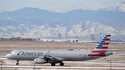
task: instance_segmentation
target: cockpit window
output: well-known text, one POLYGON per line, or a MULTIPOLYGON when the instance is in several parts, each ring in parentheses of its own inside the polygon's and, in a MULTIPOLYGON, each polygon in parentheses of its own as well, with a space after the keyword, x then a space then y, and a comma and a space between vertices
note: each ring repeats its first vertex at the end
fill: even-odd
POLYGON ((23 55, 24 53, 25 52, 21 51, 16 54, 18 55, 23 55))

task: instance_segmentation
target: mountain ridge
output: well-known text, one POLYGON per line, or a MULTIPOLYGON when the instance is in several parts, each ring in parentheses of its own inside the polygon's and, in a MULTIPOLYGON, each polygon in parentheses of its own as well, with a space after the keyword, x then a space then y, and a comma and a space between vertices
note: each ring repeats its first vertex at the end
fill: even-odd
POLYGON ((84 38, 88 37, 89 39, 93 35, 95 36, 101 32, 108 33, 108 32, 113 34, 117 36, 120 34, 120 35, 124 35, 124 29, 125 23, 124 25, 125 19, 125 14, 124 12, 114 11, 91 11, 77 10, 73 10, 69 12, 62 13, 52 12, 45 10, 43 10, 35 8, 22 8, 24 9, 19 9, 15 11, 7 12, 0 13, 0 35, 1 33, 0 37, 4 37, 8 36, 13 37, 31 37, 40 38, 55 37, 60 38, 58 37, 63 37, 63 38, 67 37, 84 38))
MULTIPOLYGON (((111 11, 90 11, 78 10, 74 10, 69 12, 61 13, 52 12, 45 10, 43 10, 35 8, 29 8, 29 7, 27 8, 19 9, 15 11, 12 11, 8 13, 8 12, 0 14, 0 15, 3 19, 4 16, 6 20, 8 18, 6 17, 14 18, 12 19, 21 20, 22 18, 22 22, 24 19, 25 21, 27 17, 27 22, 28 21, 31 21, 29 20, 28 19, 35 19, 33 20, 38 19, 44 21, 44 20, 48 21, 47 20, 51 21, 50 20, 54 22, 55 19, 55 22, 60 20, 60 24, 62 22, 66 23, 65 22, 64 20, 67 20, 71 22, 71 24, 73 20, 73 22, 76 21, 80 21, 78 20, 82 21, 86 21, 86 20, 98 22, 101 21, 99 22, 104 22, 106 25, 106 23, 109 24, 118 24, 115 22, 119 22, 120 24, 124 24, 123 21, 125 21, 125 13, 123 12, 113 11, 115 12, 111 11), (121 18, 122 17, 124 18, 121 18)), ((46 21, 45 23, 47 23, 46 21)))

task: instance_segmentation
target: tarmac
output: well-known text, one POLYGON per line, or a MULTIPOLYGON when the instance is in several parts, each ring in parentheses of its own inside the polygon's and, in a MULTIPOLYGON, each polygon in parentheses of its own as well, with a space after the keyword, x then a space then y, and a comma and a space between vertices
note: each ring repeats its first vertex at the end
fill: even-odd
POLYGON ((36 67, 32 66, 11 66, 5 65, 1 67, 4 68, 19 68, 15 70, 22 70, 20 69, 25 70, 32 70, 36 69, 43 70, 79 70, 88 69, 86 70, 90 69, 97 70, 97 69, 102 70, 106 70, 110 69, 115 70, 125 70, 125 67, 62 67, 54 66, 56 67, 48 66, 34 66, 36 67))
MULTIPOLYGON (((103 63, 91 62, 77 62, 75 63, 82 64, 82 66, 66 66, 68 65, 64 66, 56 66, 42 65, 24 65, 26 64, 22 65, 18 65, 20 66, 14 65, 2 65, 0 66, 0 70, 84 70, 82 69, 87 70, 125 70, 125 63, 112 63, 112 67, 110 63, 105 63, 101 62, 103 63), (97 66, 98 64, 103 65, 109 65, 107 66, 97 66), (97 65, 95 66, 88 66, 90 65, 97 65)), ((66 62, 66 64, 72 64, 75 62, 66 62)))
POLYGON ((68 61, 64 61, 65 65, 63 66, 55 65, 57 66, 50 66, 50 64, 34 64, 33 61, 22 61, 21 60, 20 65, 15 65, 15 61, 11 60, 9 60, 3 59, 8 63, 5 63, 1 65, 0 66, 0 70, 125 70, 125 62, 124 61, 116 62, 112 62, 108 61, 104 62, 105 61, 100 62, 96 61, 74 61, 76 62, 68 61))

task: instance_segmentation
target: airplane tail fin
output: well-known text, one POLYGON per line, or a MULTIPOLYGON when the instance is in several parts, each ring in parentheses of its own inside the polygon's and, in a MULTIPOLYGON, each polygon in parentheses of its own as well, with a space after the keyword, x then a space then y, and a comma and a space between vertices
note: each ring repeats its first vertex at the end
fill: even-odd
POLYGON ((111 36, 112 35, 108 34, 104 36, 103 36, 102 40, 101 38, 97 45, 95 49, 93 50, 92 50, 91 54, 88 55, 92 56, 104 56, 113 55, 111 54, 113 53, 108 51, 109 45, 111 41, 111 36))
POLYGON ((99 41, 97 46, 96 49, 108 49, 109 47, 109 45, 111 41, 111 36, 112 35, 108 34, 106 35, 99 41))

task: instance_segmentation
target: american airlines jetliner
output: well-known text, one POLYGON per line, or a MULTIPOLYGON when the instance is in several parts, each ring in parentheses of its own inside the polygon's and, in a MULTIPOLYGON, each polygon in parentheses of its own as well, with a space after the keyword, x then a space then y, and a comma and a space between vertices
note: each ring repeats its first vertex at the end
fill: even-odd
POLYGON ((104 36, 98 43, 98 44, 95 49, 88 51, 89 50, 79 49, 55 49, 51 50, 53 49, 43 50, 14 50, 10 53, 5 56, 7 58, 12 60, 16 60, 16 62, 17 60, 16 65, 19 65, 19 61, 22 60, 28 60, 35 61, 33 62, 40 64, 49 63, 52 65, 50 66, 55 66, 58 62, 60 66, 64 66, 63 60, 64 61, 80 61, 91 60, 99 58, 104 57, 111 55, 112 55, 112 52, 108 50, 109 45, 111 40, 110 39, 111 35, 108 34, 104 36))

